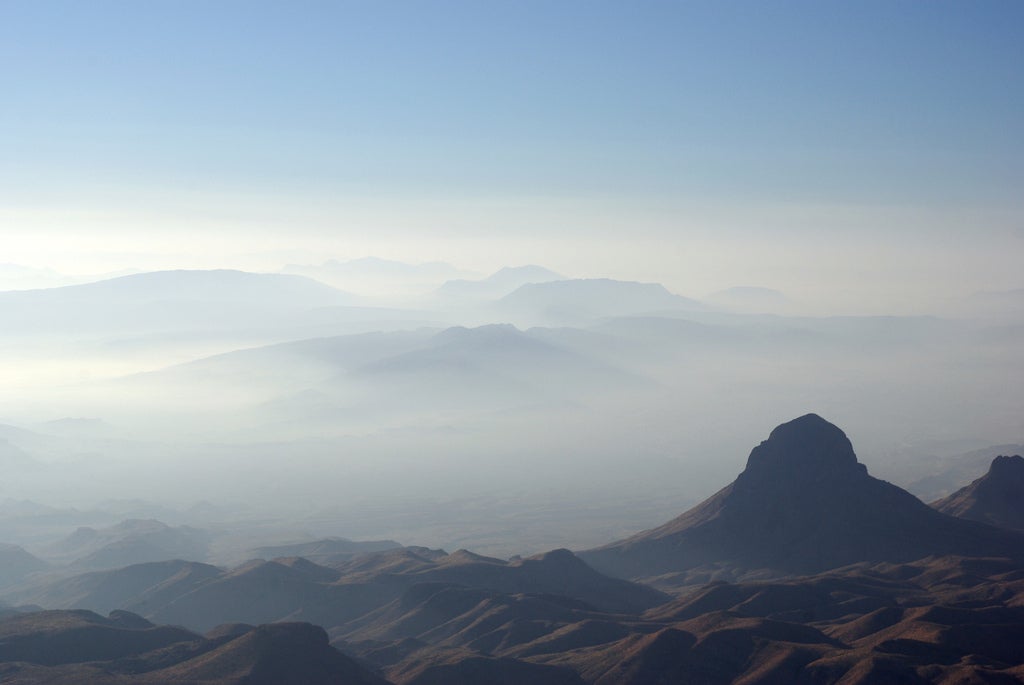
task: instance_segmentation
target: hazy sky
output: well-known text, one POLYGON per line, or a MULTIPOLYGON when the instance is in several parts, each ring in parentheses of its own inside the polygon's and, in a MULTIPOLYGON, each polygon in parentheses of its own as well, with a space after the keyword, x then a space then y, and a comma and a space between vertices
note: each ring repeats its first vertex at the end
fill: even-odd
POLYGON ((75 272, 179 266, 277 269, 282 263, 376 255, 412 261, 440 259, 484 271, 509 263, 538 262, 572 275, 606 275, 658 281, 692 296, 730 285, 761 285, 864 304, 866 309, 914 309, 916 303, 965 291, 1024 287, 1018 260, 1024 249, 1024 4, 1017 2, 815 2, 385 1, 344 2, 0 0, 0 260, 75 272))

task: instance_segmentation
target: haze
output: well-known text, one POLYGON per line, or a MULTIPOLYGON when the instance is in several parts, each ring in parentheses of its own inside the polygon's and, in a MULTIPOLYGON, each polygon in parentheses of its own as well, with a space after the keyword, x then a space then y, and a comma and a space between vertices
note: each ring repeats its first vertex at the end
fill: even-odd
MULTIPOLYGON (((694 3, 256 2, 6 2, 0 13, 0 250, 0 457, 6 461, 1 497, 60 507, 154 510, 179 521, 235 527, 262 541, 327 534, 510 552, 593 545, 656 524, 732 479, 767 427, 814 410, 844 426, 873 472, 905 486, 954 488, 958 455, 1024 441, 1024 425, 1014 380, 1022 377, 1024 213, 1024 49, 1018 35, 1024 12, 1018 3, 860 3, 850 6, 694 3)), ((42 543, 50 533, 25 529, 19 542, 42 543)))

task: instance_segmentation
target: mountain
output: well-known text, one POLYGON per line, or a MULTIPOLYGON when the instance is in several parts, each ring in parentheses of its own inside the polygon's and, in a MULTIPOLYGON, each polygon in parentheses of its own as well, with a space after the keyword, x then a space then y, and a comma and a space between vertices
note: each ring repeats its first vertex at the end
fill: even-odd
POLYGON ((87 609, 102 613, 134 607, 135 611, 145 613, 222 576, 224 572, 217 567, 195 562, 173 560, 132 565, 121 569, 89 572, 25 587, 6 597, 17 604, 29 604, 55 609, 87 609))
MULTIPOLYGON (((126 353, 161 352, 164 359, 168 350, 178 351, 170 359, 184 359, 257 344, 363 332, 408 328, 430 324, 432 315, 422 312, 367 306, 365 299, 302 276, 223 270, 180 270, 141 273, 80 285, 37 290, 0 292, 0 316, 5 322, 2 336, 51 343, 46 352, 63 351, 69 342, 90 343, 89 352, 112 355, 122 360, 126 353)), ((76 360, 81 359, 82 347, 75 346, 76 360)))
POLYGON ((525 321, 535 325, 571 325, 606 317, 644 314, 669 311, 700 311, 708 308, 697 301, 671 293, 660 284, 632 282, 609 279, 574 279, 524 285, 497 301, 496 310, 518 321, 525 321))
POLYGON ((907 489, 925 501, 932 501, 944 498, 970 483, 981 473, 988 468, 995 456, 1024 453, 1024 444, 1001 444, 982 448, 933 460, 929 475, 914 480, 907 485, 907 489))
POLYGON ((7 586, 20 582, 32 574, 47 569, 50 565, 31 554, 21 547, 13 544, 0 544, 0 587, 7 586))
POLYGON ((998 456, 993 460, 987 474, 947 497, 932 503, 932 507, 941 512, 952 516, 981 522, 1000 527, 1024 532, 1024 457, 1016 456, 998 456))
POLYGON ((446 298, 477 299, 491 299, 504 296, 526 284, 563 280, 564 276, 543 267, 532 265, 514 267, 505 267, 481 280, 456 279, 445 282, 437 291, 437 295, 446 298))
POLYGON ((450 554, 418 548, 401 548, 367 555, 328 567, 300 558, 281 558, 270 561, 256 560, 226 571, 203 564, 179 561, 135 565, 112 571, 90 573, 48 582, 7 595, 8 600, 20 603, 30 602, 53 608, 85 608, 101 611, 119 608, 136 612, 152 620, 206 630, 223 623, 257 624, 285 620, 304 620, 330 628, 349 623, 396 600, 412 586, 426 584, 453 584, 501 593, 525 593, 562 596, 605 612, 637 613, 669 599, 654 589, 599 574, 565 549, 525 559, 505 561, 461 551, 450 554))
POLYGON ((417 408, 454 406, 460 409, 478 410, 485 407, 505 407, 556 399, 585 397, 610 389, 634 388, 650 383, 646 379, 557 344, 553 344, 509 324, 493 324, 474 328, 454 327, 436 333, 427 344, 405 353, 384 358, 355 369, 339 381, 366 384, 365 401, 372 403, 374 395, 383 395, 393 409, 401 406, 400 402, 412 402, 417 408))
POLYGON ((143 374, 137 374, 125 380, 134 384, 164 383, 195 388, 203 386, 214 388, 232 385, 247 386, 267 384, 288 388, 321 381, 386 357, 405 353, 423 347, 438 330, 421 328, 414 330, 372 332, 298 340, 226 352, 143 374))
POLYGON ((400 548, 400 544, 391 540, 371 541, 356 541, 334 537, 307 542, 282 545, 260 547, 252 550, 253 557, 268 559, 284 557, 301 557, 317 564, 324 565, 345 561, 355 557, 371 553, 400 548))
POLYGON ((268 305, 291 305, 299 301, 310 307, 354 304, 354 297, 309 278, 293 275, 257 273, 224 269, 211 270, 173 270, 138 273, 85 284, 27 291, 0 293, 0 303, 27 302, 46 305, 72 302, 82 305, 183 301, 233 303, 249 303, 262 302, 268 305))
POLYGON ((81 527, 67 537, 51 546, 48 550, 54 558, 68 560, 78 569, 112 569, 141 563, 174 559, 189 559, 200 560, 206 557, 209 534, 202 530, 186 526, 171 527, 159 521, 150 519, 127 519, 113 526, 100 529, 81 527))
POLYGON ((90 611, 45 611, 15 615, 0 622, 0 678, 6 683, 25 685, 113 685, 127 683, 202 683, 222 685, 277 685, 284 682, 299 685, 388 685, 385 681, 330 646, 324 629, 301 623, 284 623, 217 632, 205 637, 175 626, 157 626, 130 612, 116 611, 105 618, 90 611))
POLYGON ((766 569, 779 573, 808 573, 865 561, 907 561, 933 555, 994 556, 1024 558, 1024 536, 942 514, 894 485, 871 477, 858 461, 848 438, 840 429, 813 413, 780 425, 750 453, 745 470, 730 485, 672 521, 618 542, 579 554, 597 570, 623 577, 645 577, 692 572, 700 567, 728 566, 739 569, 766 569))

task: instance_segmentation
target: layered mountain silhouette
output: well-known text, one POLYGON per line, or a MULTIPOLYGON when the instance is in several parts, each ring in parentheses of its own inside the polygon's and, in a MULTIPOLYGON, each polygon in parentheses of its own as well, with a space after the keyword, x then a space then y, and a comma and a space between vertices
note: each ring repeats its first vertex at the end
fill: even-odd
POLYGON ((722 564, 741 569, 769 569, 779 572, 814 572, 864 561, 907 561, 933 555, 1001 556, 1018 558, 1024 556, 1024 536, 941 514, 898 487, 870 476, 858 461, 848 437, 839 428, 813 413, 778 426, 750 455, 745 469, 731 485, 665 525, 579 555, 598 570, 624 577, 648 577, 680 572, 707 565, 722 564))
POLYGON ((0 678, 6 683, 36 684, 113 685, 121 683, 216 683, 220 685, 277 685, 281 683, 312 685, 332 685, 339 683, 358 685, 387 685, 385 681, 330 646, 325 630, 305 623, 289 623, 261 626, 237 626, 230 630, 218 630, 205 637, 177 627, 154 625, 138 615, 118 610, 105 618, 90 611, 48 611, 17 615, 0 621, 0 678))
POLYGON ((74 567, 81 569, 112 569, 140 563, 160 561, 177 558, 198 560, 205 559, 210 535, 205 531, 187 526, 173 527, 153 519, 127 519, 113 526, 100 529, 81 527, 64 539, 50 546, 48 550, 51 557, 59 560, 72 561, 74 567))
POLYGON ((366 541, 354 541, 343 538, 331 537, 307 542, 260 547, 252 550, 252 556, 267 559, 286 557, 300 557, 321 565, 346 561, 354 557, 401 547, 400 543, 390 540, 366 541))
POLYGON ((1003 528, 1024 531, 1024 457, 1016 456, 997 456, 992 462, 988 472, 982 477, 947 497, 932 503, 933 507, 939 511, 957 517, 986 523, 1003 528))
POLYGON ((524 285, 532 283, 542 283, 563 280, 564 276, 538 265, 526 265, 514 267, 505 267, 481 280, 455 279, 447 281, 437 290, 437 295, 446 298, 480 299, 501 297, 524 285))
POLYGON ((708 308, 698 301, 673 294, 660 284, 602 279, 573 279, 523 285, 497 302, 498 311, 522 321, 544 324, 578 323, 609 316, 634 315, 666 311, 701 311, 708 308))
POLYGON ((28 552, 22 547, 11 544, 0 544, 0 587, 10 585, 21 581, 35 572, 42 571, 48 567, 47 563, 28 552))
POLYGON ((180 561, 139 564, 112 571, 90 573, 43 583, 12 596, 19 602, 57 608, 85 608, 102 612, 121 607, 156 621, 207 630, 221 623, 241 622, 251 624, 300 619, 331 627, 352 621, 401 597, 410 587, 423 584, 450 584, 502 593, 525 593, 563 596, 604 612, 636 613, 664 602, 669 596, 648 587, 605 576, 589 567, 568 550, 556 550, 529 558, 507 562, 462 550, 452 553, 413 547, 368 554, 328 568, 299 557, 252 561, 227 571, 204 564, 180 561))

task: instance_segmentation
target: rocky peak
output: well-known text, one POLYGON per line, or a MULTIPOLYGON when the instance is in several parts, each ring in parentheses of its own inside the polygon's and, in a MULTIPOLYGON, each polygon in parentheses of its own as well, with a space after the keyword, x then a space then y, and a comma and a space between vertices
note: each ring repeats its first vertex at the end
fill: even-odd
POLYGON ((842 430, 814 413, 803 416, 778 426, 770 433, 769 438, 753 449, 748 458, 746 468, 737 481, 748 485, 766 481, 791 480, 796 481, 819 480, 824 476, 855 476, 867 474, 865 467, 858 462, 850 441, 842 430))
POLYGON ((989 475, 1001 478, 1006 477, 1011 477, 1019 479, 1024 479, 1024 457, 1017 455, 1012 456, 997 456, 993 461, 989 470, 989 475))

